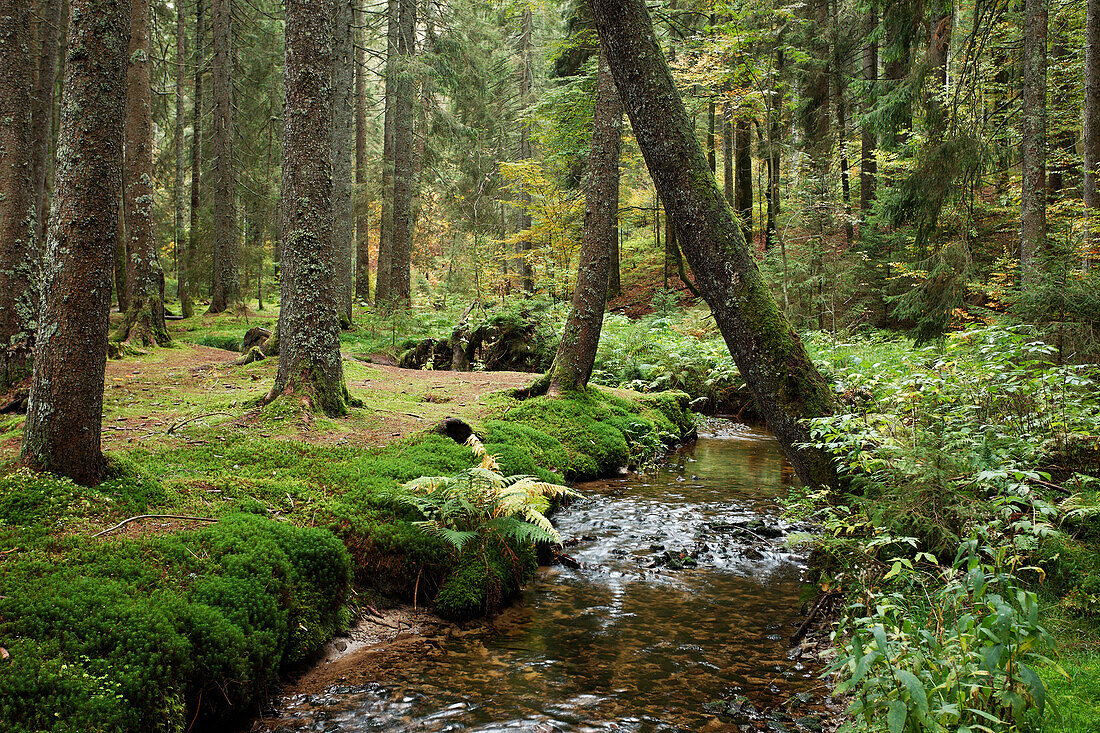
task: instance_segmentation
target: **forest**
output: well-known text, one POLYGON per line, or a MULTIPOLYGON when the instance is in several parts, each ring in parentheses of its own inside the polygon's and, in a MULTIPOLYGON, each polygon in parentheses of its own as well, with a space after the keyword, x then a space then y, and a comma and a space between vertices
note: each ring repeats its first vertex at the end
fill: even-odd
POLYGON ((929 733, 1095 732, 1100 722, 1100 0, 0 0, 0 729, 21 733, 189 731, 738 731, 929 733))

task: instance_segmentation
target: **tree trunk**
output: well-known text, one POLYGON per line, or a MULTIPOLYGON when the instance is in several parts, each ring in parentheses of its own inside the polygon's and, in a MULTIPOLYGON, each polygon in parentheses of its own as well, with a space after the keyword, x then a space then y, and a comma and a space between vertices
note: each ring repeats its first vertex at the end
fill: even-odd
POLYGON ((1022 164, 1020 266, 1021 274, 1021 287, 1026 290, 1035 287, 1038 264, 1036 260, 1043 247, 1046 233, 1046 44, 1048 23, 1046 0, 1025 0, 1025 7, 1022 88, 1022 119, 1021 142, 1022 164))
POLYGON ((840 138, 840 166, 842 193, 842 198, 844 209, 844 227, 846 242, 850 247, 854 238, 851 204, 851 196, 849 175, 848 138, 845 93, 838 73, 837 77, 836 100, 837 127, 840 138))
POLYGON ((416 0, 400 0, 397 48, 398 55, 397 90, 394 108, 394 123, 393 152, 394 156, 393 231, 390 270, 391 300, 404 305, 411 303, 411 251, 413 234, 414 162, 413 138, 416 91, 413 58, 415 50, 416 0))
POLYGON ((188 247, 190 259, 186 264, 188 271, 188 300, 181 305, 183 317, 191 317, 193 313, 192 297, 198 297, 198 279, 195 270, 195 262, 199 249, 199 225, 201 169, 202 156, 203 72, 205 64, 203 39, 204 35, 204 0, 195 0, 196 14, 196 40, 192 62, 194 70, 193 75, 194 96, 191 155, 190 213, 189 222, 188 247))
MULTIPOLYGON (((768 180, 765 192, 767 200, 767 209, 765 235, 765 249, 770 250, 778 241, 778 217, 780 213, 781 148, 780 142, 784 103, 784 90, 778 83, 774 93, 775 103, 769 108, 768 133, 768 156, 767 160, 768 180)), ((782 75, 786 65, 784 51, 779 47, 776 51, 776 62, 777 76, 782 75)))
POLYGON ((336 0, 334 27, 335 52, 333 82, 334 100, 333 119, 334 127, 333 160, 334 260, 338 313, 342 326, 350 327, 352 320, 352 305, 354 297, 354 231, 355 225, 352 194, 352 155, 355 136, 355 109, 353 99, 355 80, 355 38, 353 27, 355 0, 336 0))
POLYGON ((190 250, 190 237, 184 237, 184 216, 186 209, 184 195, 184 170, 186 166, 186 159, 184 133, 184 117, 185 97, 184 90, 186 52, 186 23, 184 2, 176 2, 177 22, 176 52, 177 56, 175 104, 174 146, 176 158, 174 182, 175 216, 174 220, 177 276, 177 295, 181 304, 181 311, 185 318, 193 314, 190 285, 192 256, 190 250))
POLYGON ((152 211, 154 195, 152 180, 152 150, 151 73, 149 29, 150 0, 131 0, 129 60, 125 101, 124 194, 124 210, 126 214, 127 254, 126 275, 127 309, 115 337, 117 341, 126 341, 141 346, 167 345, 170 341, 165 322, 161 288, 163 277, 153 233, 152 211))
POLYGON ((731 207, 735 207, 734 138, 731 104, 727 103, 723 105, 722 135, 723 175, 724 196, 731 207))
POLYGON ((40 253, 44 245, 49 214, 49 180, 54 157, 54 113, 55 91, 58 80, 58 67, 60 27, 68 20, 61 17, 62 3, 58 0, 45 0, 41 4, 43 15, 38 21, 39 60, 32 102, 32 116, 34 153, 33 172, 36 201, 36 248, 40 253))
POLYGON ((716 143, 715 127, 716 123, 716 106, 713 100, 708 103, 707 132, 707 155, 708 165, 712 174, 716 173, 717 168, 716 143))
MULTIPOLYGON (((356 129, 355 152, 358 215, 355 229, 356 237, 355 297, 365 303, 370 300, 369 210, 365 193, 368 172, 367 127, 367 49, 362 30, 359 31, 356 54, 357 60, 355 72, 355 121, 356 129)), ((356 5, 356 26, 361 29, 365 28, 366 20, 365 10, 360 3, 356 5)))
POLYGON ((399 84, 398 79, 399 67, 398 50, 400 31, 400 7, 402 0, 387 0, 387 50, 385 70, 383 149, 381 171, 381 212, 379 248, 376 269, 375 304, 388 304, 392 298, 391 282, 393 239, 395 110, 399 84))
POLYGON ((0 0, 0 98, 4 104, 0 126, 0 394, 30 373, 39 303, 38 292, 38 275, 41 247, 36 237, 36 194, 33 164, 35 150, 32 132, 33 102, 32 29, 30 0, 0 0))
POLYGON ((333 266, 333 82, 334 54, 333 19, 337 0, 288 0, 286 12, 286 32, 283 177, 285 194, 280 317, 278 322, 279 362, 275 383, 267 398, 269 402, 284 394, 301 398, 308 408, 319 410, 330 416, 346 415, 348 395, 344 380, 339 341, 338 295, 333 266))
POLYGON ((606 303, 611 254, 617 242, 617 217, 619 197, 619 160, 623 109, 605 55, 600 53, 592 134, 588 164, 585 219, 572 307, 553 365, 548 394, 553 396, 585 389, 591 376, 600 336, 606 303))
POLYGON ((71 0, 68 59, 64 84, 55 197, 44 261, 42 305, 21 455, 24 464, 66 476, 83 485, 96 485, 105 477, 106 465, 100 442, 110 303, 110 278, 120 203, 125 75, 129 29, 129 2, 125 0, 71 0))
POLYGON ((214 105, 212 147, 214 159, 213 166, 214 271, 210 313, 223 312, 241 300, 236 202, 236 176, 234 156, 234 122, 232 104, 232 39, 231 0, 211 0, 213 40, 212 85, 214 105))
POLYGON ((753 239, 752 208, 753 204, 752 169, 751 140, 752 132, 751 121, 747 119, 738 119, 735 124, 734 135, 734 144, 736 153, 736 179, 734 208, 737 213, 745 239, 751 246, 753 239))
MULTIPOLYGON (((533 20, 530 6, 525 6, 522 16, 519 44, 521 57, 520 87, 519 91, 521 108, 525 110, 530 105, 533 73, 533 20)), ((522 290, 528 295, 533 294, 535 288, 533 273, 528 253, 534 248, 528 234, 517 245, 519 255, 516 268, 520 275, 522 290)), ((520 124, 519 157, 522 161, 532 157, 532 147, 528 128, 526 124, 520 124)), ((530 196, 525 187, 522 196, 523 204, 520 213, 519 229, 530 232, 532 224, 532 218, 529 206, 530 196)))
POLYGON ((1084 147, 1083 162, 1084 173, 1083 196, 1088 218, 1088 263, 1100 256, 1100 224, 1096 220, 1100 207, 1100 190, 1097 179, 1100 174, 1100 110, 1100 0, 1087 0, 1086 19, 1085 77, 1084 119, 1083 124, 1084 147))
MULTIPOLYGON (((860 184, 860 221, 865 221, 875 198, 877 167, 877 143, 875 130, 869 118, 874 106, 878 73, 878 42, 872 35, 863 48, 862 65, 863 79, 865 83, 863 98, 863 119, 861 123, 860 184)), ((872 6, 867 10, 866 31, 873 34, 878 24, 876 7, 872 6)))
POLYGON ((831 457, 819 449, 799 447, 810 440, 804 420, 831 413, 833 402, 829 387, 815 368, 793 328, 778 307, 760 273, 732 213, 714 182, 667 65, 661 55, 644 0, 590 0, 601 42, 645 160, 662 199, 673 213, 678 235, 698 283, 742 375, 801 479, 809 486, 838 483, 831 457))

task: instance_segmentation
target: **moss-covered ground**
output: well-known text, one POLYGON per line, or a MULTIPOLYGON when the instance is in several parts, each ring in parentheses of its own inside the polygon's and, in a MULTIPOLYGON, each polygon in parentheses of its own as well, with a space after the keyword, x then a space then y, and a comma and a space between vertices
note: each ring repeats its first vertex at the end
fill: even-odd
MULTIPOLYGON (((438 539, 422 532, 395 496, 401 483, 422 475, 450 475, 475 463, 471 450, 429 430, 449 415, 471 423, 507 473, 533 473, 555 481, 591 477, 636 463, 692 429, 685 396, 602 389, 569 400, 518 399, 510 395, 535 375, 512 373, 406 371, 352 358, 381 349, 382 330, 348 333, 345 354, 347 386, 365 405, 338 421, 312 415, 291 399, 255 406, 273 381, 276 359, 233 367, 236 354, 216 347, 235 345, 251 325, 273 326, 271 319, 222 315, 169 323, 176 345, 110 362, 106 379, 103 443, 111 461, 111 478, 96 489, 15 468, 21 430, 19 415, 0 419, 0 727, 15 731, 176 731, 251 710, 280 672, 307 662, 331 636, 349 623, 357 596, 453 603, 486 611, 502 599, 478 597, 486 583, 438 539), (447 597, 435 598, 451 576, 469 583, 450 582, 447 597), (112 530, 112 526, 138 515, 170 515, 138 519, 112 530)), ((533 555, 528 550, 499 560, 498 575, 517 578, 516 565, 530 573, 533 555)))

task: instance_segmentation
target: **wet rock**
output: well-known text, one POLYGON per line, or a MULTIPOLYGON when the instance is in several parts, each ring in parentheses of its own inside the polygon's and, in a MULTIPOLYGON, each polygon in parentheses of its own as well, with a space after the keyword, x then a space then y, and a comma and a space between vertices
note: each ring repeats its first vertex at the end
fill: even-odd
POLYGON ((682 550, 678 551, 665 550, 653 560, 649 567, 664 567, 675 570, 694 568, 698 566, 698 560, 691 553, 682 550))
POLYGON ((812 716, 805 716, 794 719, 794 722, 799 728, 814 733, 818 733, 824 729, 824 726, 822 722, 819 718, 812 716))

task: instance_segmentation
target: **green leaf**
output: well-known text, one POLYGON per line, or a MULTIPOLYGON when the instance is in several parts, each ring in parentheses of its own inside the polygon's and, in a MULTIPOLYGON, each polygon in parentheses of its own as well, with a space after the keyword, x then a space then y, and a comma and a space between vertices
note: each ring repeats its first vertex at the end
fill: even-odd
POLYGON ((895 672, 907 691, 922 718, 928 714, 928 707, 927 692, 918 678, 912 673, 906 670, 896 669, 895 672))
POLYGON ((889 702, 887 719, 890 733, 903 733, 905 724, 907 717, 907 708, 904 702, 899 700, 889 702))

